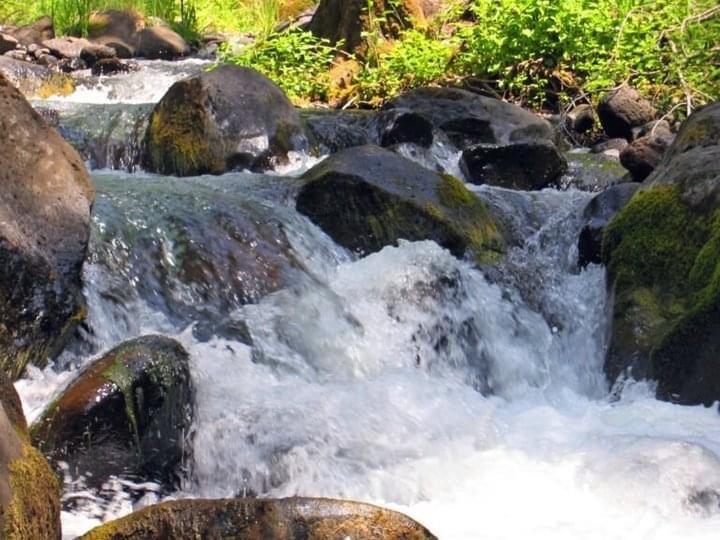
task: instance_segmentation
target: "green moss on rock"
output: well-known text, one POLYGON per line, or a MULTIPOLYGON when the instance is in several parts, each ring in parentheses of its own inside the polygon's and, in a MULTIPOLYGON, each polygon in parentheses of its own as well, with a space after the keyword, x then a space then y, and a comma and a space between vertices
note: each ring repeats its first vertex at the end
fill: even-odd
POLYGON ((679 189, 671 185, 657 185, 639 192, 610 224, 605 232, 603 254, 615 294, 612 340, 606 370, 611 380, 628 367, 634 368, 636 376, 648 376, 658 381, 658 396, 686 403, 710 403, 720 396, 720 337, 715 337, 720 319, 717 308, 720 297, 720 211, 701 211, 683 202, 679 189))

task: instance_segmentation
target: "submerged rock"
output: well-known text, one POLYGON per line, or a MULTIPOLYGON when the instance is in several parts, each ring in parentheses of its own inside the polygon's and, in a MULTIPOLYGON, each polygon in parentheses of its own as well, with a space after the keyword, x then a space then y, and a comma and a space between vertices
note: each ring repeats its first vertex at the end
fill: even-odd
POLYGON ((611 138, 619 137, 629 140, 633 139, 633 129, 652 121, 657 113, 654 107, 633 88, 626 85, 623 85, 603 96, 597 108, 597 112, 601 123, 607 136, 611 138))
POLYGON ((89 237, 90 208, 94 197, 94 190, 80 157, 30 106, 16 89, 0 75, 0 132, 5 134, 3 151, 0 155, 0 212, 0 262, 4 272, 0 281, 0 367, 13 381, 21 374, 28 362, 41 366, 61 349, 66 338, 84 316, 84 300, 81 290, 81 269, 89 237))
POLYGON ((148 538, 234 538, 246 540, 272 539, 277 540, 436 540, 435 536, 420 524, 402 514, 369 504, 329 499, 289 498, 279 499, 178 500, 148 507, 128 516, 101 526, 84 535, 80 540, 138 540, 148 538))
POLYGON ((507 144, 515 142, 538 141, 553 141, 555 135, 550 123, 534 114, 519 107, 496 99, 453 88, 441 88, 427 87, 413 90, 391 100, 386 104, 385 109, 404 109, 412 112, 427 120, 436 128, 444 132, 457 147, 462 150, 471 145, 484 143, 495 144, 507 144))
POLYGON ((539 141, 503 145, 481 144, 470 146, 463 152, 460 164, 462 170, 470 182, 477 184, 487 184, 512 189, 531 191, 558 185, 561 177, 567 170, 567 163, 554 144, 548 141, 539 141))
POLYGON ((684 124, 662 163, 647 180, 644 186, 610 224, 605 232, 603 253, 614 293, 613 329, 605 370, 611 382, 628 369, 636 377, 646 377, 656 380, 658 397, 686 404, 710 404, 720 398, 720 296, 720 144, 720 104, 713 104, 691 116, 684 124))
POLYGON ((389 151, 373 146, 362 146, 343 151, 328 158, 303 175, 304 184, 299 193, 296 204, 298 211, 306 215, 338 243, 346 248, 365 254, 379 250, 388 245, 395 245, 399 239, 415 240, 432 239, 459 257, 470 251, 480 260, 493 260, 503 251, 503 239, 494 219, 483 203, 458 180, 451 176, 435 173, 389 151))
POLYGON ((26 423, 17 394, 13 386, 0 371, 0 537, 8 539, 60 539, 60 515, 59 486, 56 478, 48 464, 39 452, 31 446, 27 438, 26 423))
POLYGON ((60 73, 48 67, 22 60, 11 58, 7 56, 0 56, 0 76, 4 76, 8 80, 24 94, 28 96, 34 96, 45 98, 55 95, 66 96, 75 91, 75 83, 71 77, 64 73, 60 73))
POLYGON ((67 462, 73 475, 86 475, 88 485, 99 486, 111 476, 157 481, 166 485, 174 485, 186 451, 186 439, 192 419, 194 396, 190 377, 188 355, 179 343, 163 336, 145 336, 124 343, 104 355, 87 368, 48 408, 31 428, 32 440, 52 462, 67 462))
POLYGON ((304 148, 306 144, 301 128, 299 115, 282 91, 266 77, 251 69, 225 65, 213 70, 175 83, 152 111, 145 143, 145 165, 148 170, 165 174, 181 176, 204 174, 221 174, 229 170, 246 168, 265 170, 286 159, 289 151, 304 148))

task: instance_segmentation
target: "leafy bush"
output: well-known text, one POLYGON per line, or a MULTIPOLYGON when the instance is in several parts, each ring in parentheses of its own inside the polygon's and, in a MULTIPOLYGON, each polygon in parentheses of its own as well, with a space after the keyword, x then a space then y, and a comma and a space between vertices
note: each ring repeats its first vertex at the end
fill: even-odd
POLYGON ((442 81, 449 75, 449 65, 458 45, 453 38, 439 38, 433 37, 422 31, 408 30, 402 33, 399 39, 384 52, 380 52, 364 66, 357 76, 357 92, 362 102, 378 106, 386 97, 395 95, 408 89, 442 81))
POLYGON ((297 102, 318 101, 326 99, 330 80, 328 70, 337 52, 326 40, 318 39, 308 32, 298 31, 291 31, 275 35, 242 50, 237 54, 224 53, 224 61, 256 69, 267 76, 282 88, 291 100, 297 102))

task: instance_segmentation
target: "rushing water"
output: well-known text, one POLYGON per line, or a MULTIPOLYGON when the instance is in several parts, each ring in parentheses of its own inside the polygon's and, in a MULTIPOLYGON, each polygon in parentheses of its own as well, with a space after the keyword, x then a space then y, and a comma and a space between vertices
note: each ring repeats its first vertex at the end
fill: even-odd
MULTIPOLYGON (((189 349, 197 394, 192 473, 173 497, 279 496, 298 495, 340 497, 377 503, 406 512, 444 539, 647 539, 716 538, 720 520, 720 425, 715 408, 683 407, 654 400, 651 385, 633 382, 611 397, 601 372, 608 322, 604 269, 593 265, 580 272, 575 265, 580 216, 591 195, 575 190, 523 193, 485 187, 473 189, 503 218, 515 241, 501 268, 482 271, 429 242, 402 243, 361 259, 337 246, 293 208, 293 170, 278 176, 243 174, 181 179, 103 171, 93 173, 98 193, 88 260, 83 273, 90 314, 82 337, 49 370, 32 369, 17 385, 30 419, 93 357, 129 337, 157 331, 176 337, 189 349)), ((82 479, 67 478, 63 522, 66 539, 162 496, 156 486, 113 480, 100 495, 83 489, 82 479)), ((404 147, 404 155, 454 171, 458 158, 443 147, 420 153, 404 147)))

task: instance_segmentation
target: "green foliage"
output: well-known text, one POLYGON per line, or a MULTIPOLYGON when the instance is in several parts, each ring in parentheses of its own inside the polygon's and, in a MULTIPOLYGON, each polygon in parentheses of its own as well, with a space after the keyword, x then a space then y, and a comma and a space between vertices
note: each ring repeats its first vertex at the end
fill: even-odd
POLYGON ((541 105, 553 93, 570 87, 576 91, 599 92, 626 80, 667 108, 685 99, 693 105, 716 99, 720 80, 720 66, 717 61, 720 32, 720 12, 713 0, 474 0, 472 9, 478 24, 457 27, 463 46, 455 67, 461 73, 495 81, 506 97, 519 98, 534 105, 541 105))
POLYGON ((408 30, 403 32, 398 40, 384 52, 378 52, 376 57, 367 62, 357 76, 357 92, 362 102, 377 105, 388 96, 392 96, 409 89, 442 81, 449 75, 449 64, 456 50, 457 45, 455 40, 451 38, 442 39, 433 37, 426 32, 415 30, 408 30))
POLYGON ((283 89, 290 99, 296 102, 326 99, 329 82, 328 70, 336 54, 336 49, 325 40, 319 39, 307 32, 297 31, 290 31, 285 33, 274 35, 263 41, 242 50, 237 54, 225 53, 224 58, 227 62, 256 69, 270 78, 283 89))
POLYGON ((272 33, 278 22, 280 12, 283 2, 279 0, 205 0, 197 3, 197 15, 199 27, 218 31, 246 32, 251 33, 262 39, 268 36, 272 33))

